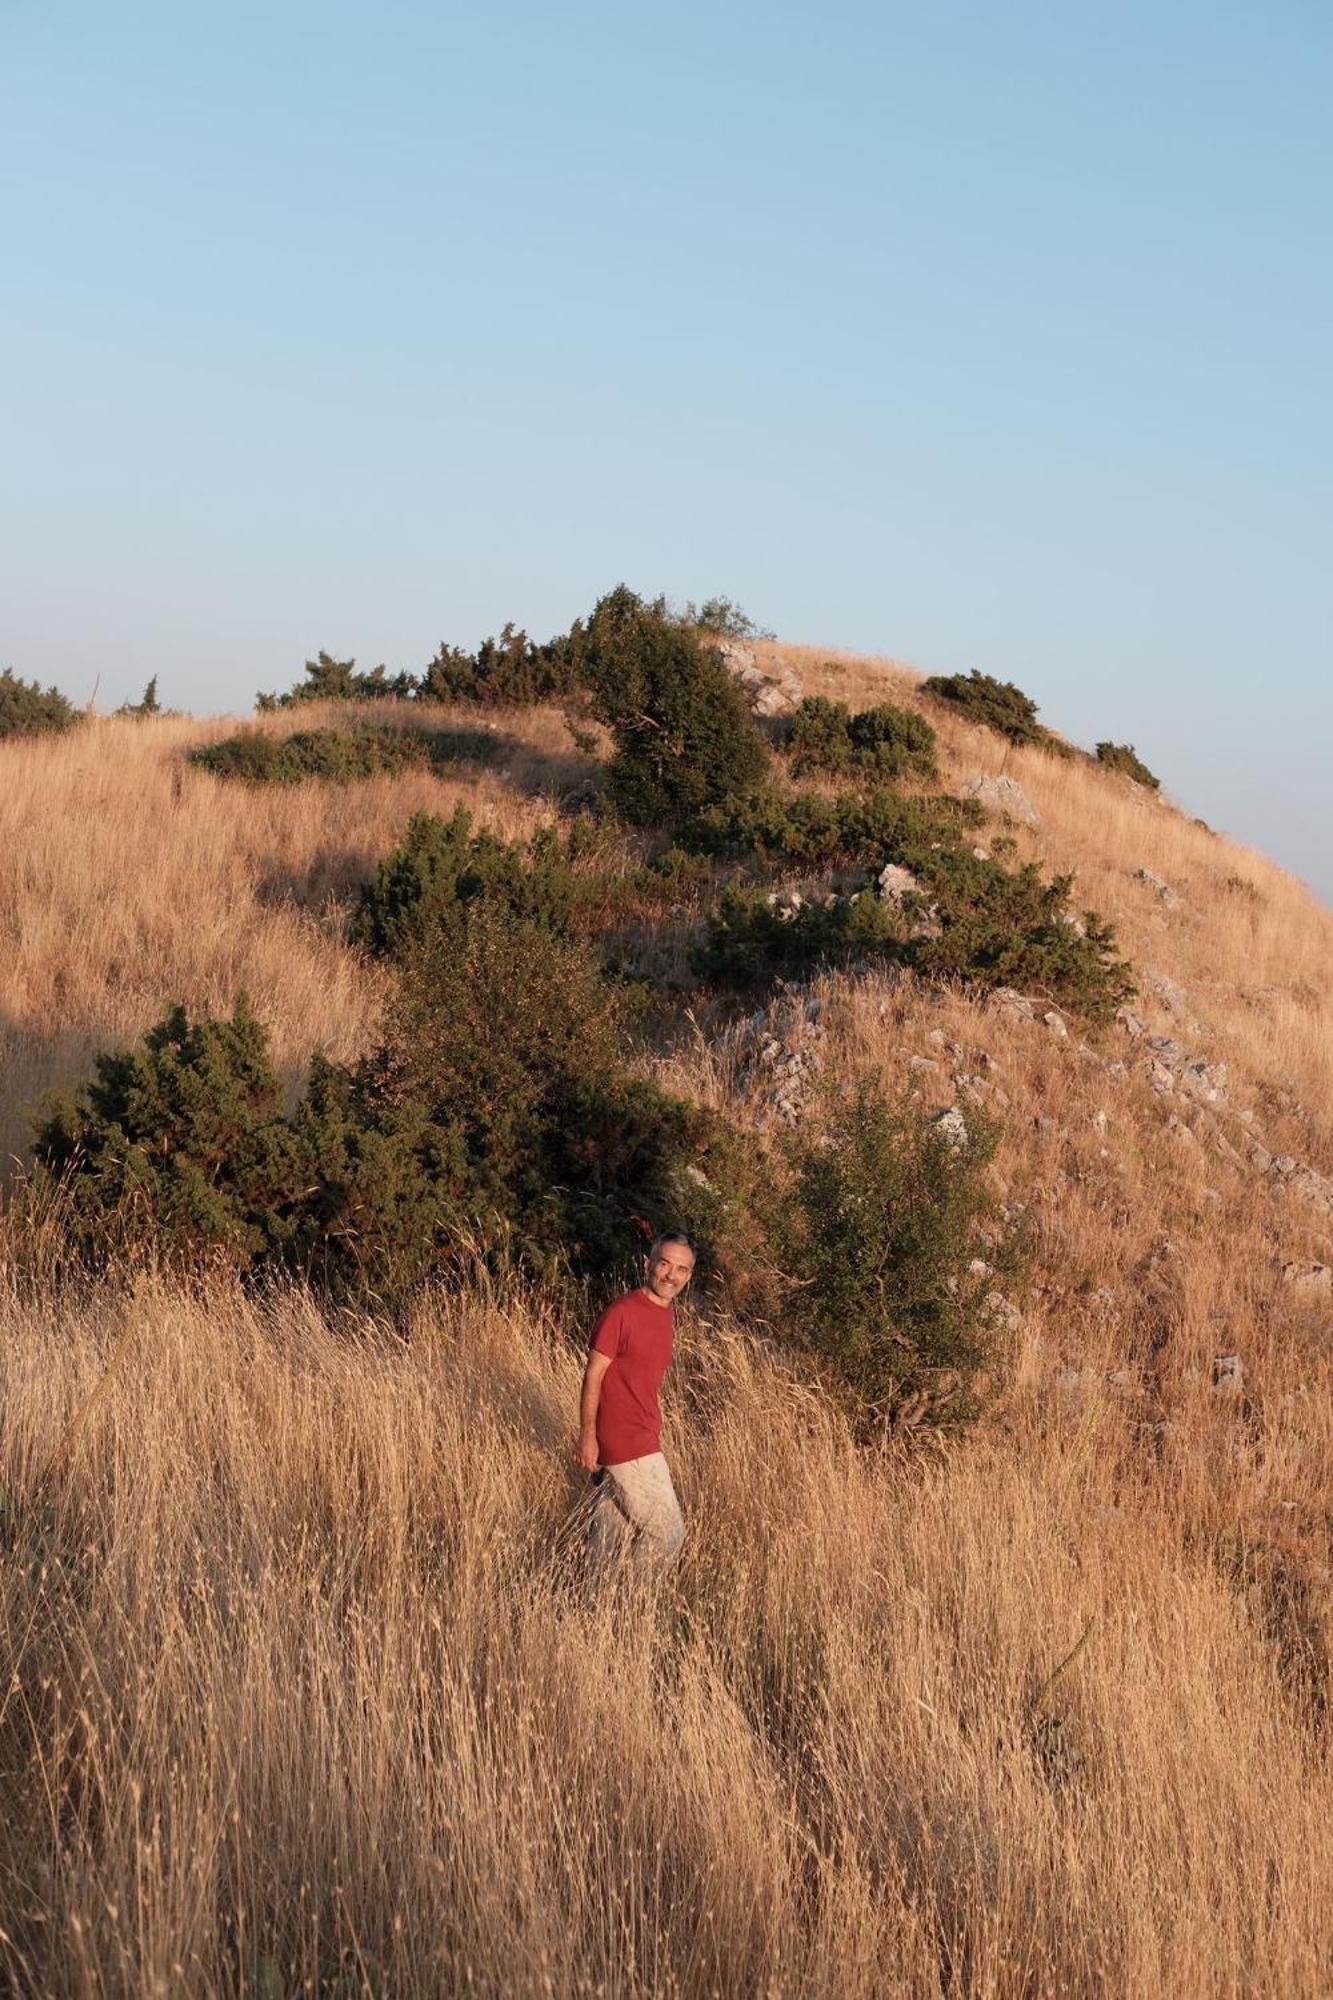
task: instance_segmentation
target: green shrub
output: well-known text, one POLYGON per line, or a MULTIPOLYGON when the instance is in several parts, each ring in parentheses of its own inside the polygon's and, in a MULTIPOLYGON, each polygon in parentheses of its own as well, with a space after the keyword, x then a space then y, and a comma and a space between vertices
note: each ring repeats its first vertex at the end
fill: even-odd
POLYGON ((1160 789, 1161 780, 1139 759, 1133 745, 1119 745, 1108 742, 1099 742, 1096 747, 1096 757, 1103 765, 1126 774, 1136 782, 1155 791, 1160 789))
POLYGON ((410 696, 415 690, 416 682, 408 675, 389 676, 387 668, 381 665, 369 671, 357 671, 354 659, 340 660, 321 650, 315 660, 305 662, 305 680, 284 694, 258 693, 255 705, 263 712, 314 701, 359 701, 410 696))
POLYGON ((610 727, 616 745, 606 789, 609 804, 630 825, 666 829, 685 824, 713 806, 754 791, 767 769, 767 752, 740 693, 718 656, 689 630, 670 621, 659 605, 648 605, 622 585, 599 602, 585 627, 576 625, 570 637, 571 657, 596 717, 610 727))
POLYGON ((711 636, 737 641, 774 636, 758 627, 736 602, 725 596, 718 596, 706 600, 697 607, 692 603, 686 603, 679 621, 711 636))
POLYGON ((723 858, 752 857, 810 867, 839 862, 899 860, 937 845, 955 843, 965 830, 981 825, 985 814, 977 801, 946 796, 908 797, 885 785, 866 793, 842 794, 792 793, 767 785, 748 796, 713 807, 678 832, 676 841, 688 851, 723 858))
POLYGON ((852 1100, 835 1107, 827 1132, 792 1144, 793 1185, 778 1209, 779 1261, 791 1281, 785 1324, 826 1365, 853 1400, 865 1428, 879 1429, 911 1412, 952 1421, 974 1413, 974 1378, 989 1356, 995 1244, 1004 1232, 984 1175, 995 1145, 995 1129, 970 1108, 959 1138, 910 1107, 890 1108, 864 1082, 852 1100))
POLYGON ((79 713, 54 686, 43 691, 37 682, 28 683, 17 678, 10 668, 0 673, 0 740, 65 732, 80 720, 79 713))
POLYGON ((471 813, 460 806, 448 820, 424 813, 411 817, 403 844, 381 862, 375 880, 363 888, 351 928, 351 939, 378 956, 402 958, 438 929, 448 929, 465 907, 478 899, 524 919, 540 931, 556 934, 567 932, 581 889, 575 866, 595 844, 596 834, 579 821, 564 832, 551 828, 539 830, 529 842, 507 842, 484 831, 473 833, 471 813))
POLYGON ((899 962, 927 977, 958 980, 982 992, 1009 985, 1038 993, 1100 1024, 1135 991, 1130 967, 1115 957, 1115 932, 1090 911, 1077 923, 1066 910, 1072 875, 1045 882, 1033 863, 1013 872, 954 845, 908 846, 885 856, 916 873, 923 887, 899 906, 876 895, 874 870, 849 895, 812 895, 794 903, 759 888, 728 888, 708 917, 705 939, 694 955, 695 969, 706 981, 749 989, 779 977, 803 977, 819 966, 836 967, 867 959, 899 962))
POLYGON ((157 676, 149 678, 139 703, 124 703, 114 711, 116 715, 136 719, 152 719, 167 715, 176 715, 178 711, 163 709, 158 699, 157 676))
POLYGON ((263 1031, 242 998, 231 1021, 192 1021, 178 1007, 136 1049, 97 1058, 95 1081, 75 1097, 49 1100, 36 1133, 30 1201, 61 1204, 70 1257, 92 1264, 138 1255, 193 1271, 219 1266, 256 1275, 297 1272, 340 1296, 403 1302, 416 1286, 480 1255, 556 1276, 603 1280, 628 1273, 647 1239, 668 1226, 707 1236, 721 1229, 735 1201, 725 1189, 740 1148, 714 1116, 627 1074, 620 1051, 620 1000, 586 949, 502 908, 477 901, 421 943, 404 965, 378 1048, 352 1069, 316 1057, 305 1096, 288 1118, 263 1031))
POLYGON ((1012 683, 1004 683, 975 669, 966 675, 931 676, 924 681, 921 691, 947 702, 969 720, 993 729, 1015 744, 1038 746, 1059 755, 1071 755, 1068 745, 1037 721, 1037 704, 1012 683))
POLYGON ((298 1142, 283 1114, 281 1085, 268 1057, 268 1036, 241 995, 231 1020, 191 1020, 179 1005, 145 1036, 141 1049, 97 1057, 95 1078, 80 1094, 49 1096, 35 1130, 35 1192, 62 1188, 68 1208, 67 1233, 71 1249, 93 1262, 136 1248, 170 1263, 222 1263, 241 1270, 276 1253, 297 1234, 305 1180, 298 1142))
POLYGON ((794 775, 856 775, 868 781, 881 781, 906 775, 933 776, 936 771, 936 737, 928 721, 913 712, 886 703, 851 715, 844 705, 816 695, 805 699, 792 717, 785 744, 794 775))
POLYGON ((908 950, 908 928, 896 906, 879 900, 873 892, 809 901, 763 888, 729 885, 708 915, 705 939, 692 956, 695 970, 710 983, 745 989, 769 984, 776 975, 800 979, 821 968, 837 967, 868 958, 902 959, 908 950))
POLYGON ((1130 967, 1116 957, 1115 930, 1090 910, 1076 921, 1067 907, 1073 874, 1044 881, 1032 862, 1010 873, 996 860, 984 860, 964 850, 944 850, 917 860, 928 887, 939 935, 920 938, 911 949, 911 964, 925 976, 959 979, 982 991, 1008 985, 1045 997, 1101 1024, 1136 991, 1130 967))
POLYGON ((492 762, 497 753, 497 739, 483 731, 434 731, 382 728, 353 730, 322 729, 296 732, 280 739, 257 729, 191 751, 189 761, 212 775, 253 784, 270 783, 289 785, 312 780, 345 783, 423 765, 435 767, 463 761, 492 762))
POLYGON ((573 689, 573 668, 566 639, 556 639, 539 646, 528 639, 526 633, 507 622, 499 638, 486 638, 475 654, 443 644, 417 684, 417 698, 427 702, 476 703, 500 707, 526 706, 565 699, 573 689))

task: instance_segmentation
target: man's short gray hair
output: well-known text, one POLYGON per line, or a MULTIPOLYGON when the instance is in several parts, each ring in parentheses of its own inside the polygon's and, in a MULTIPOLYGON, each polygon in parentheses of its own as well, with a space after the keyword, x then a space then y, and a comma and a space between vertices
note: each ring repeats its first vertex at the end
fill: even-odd
POLYGON ((695 1244, 681 1231, 668 1231, 657 1237, 651 1245, 648 1255, 650 1261, 657 1259, 668 1244, 676 1244, 688 1250, 693 1258, 697 1255, 695 1244))

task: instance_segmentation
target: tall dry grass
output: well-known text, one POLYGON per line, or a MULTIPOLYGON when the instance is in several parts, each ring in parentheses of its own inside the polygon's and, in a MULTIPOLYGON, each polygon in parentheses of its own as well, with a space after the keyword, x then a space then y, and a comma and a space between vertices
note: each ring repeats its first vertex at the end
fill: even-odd
MULTIPOLYGON (((979 1100, 1002 1117, 1001 1193, 1031 1221, 1036 1262, 981 1431, 924 1463, 857 1456, 820 1400, 724 1325, 694 1328, 669 1440, 693 1529, 677 1585, 660 1604, 580 1587, 565 1448, 578 1361, 537 1300, 438 1300, 404 1346, 365 1321, 326 1326, 309 1300, 105 1293, 8 1302, 0 1312, 0 1617, 13 1679, 0 1700, 0 1962, 15 1993, 497 1993, 1318 1994, 1333 1986, 1327 1726, 1333 1599, 1333 1303, 1283 1283, 1284 1261, 1333 1258, 1333 1220, 1186 1129, 1122 1032, 1063 1036, 956 992, 870 975, 822 981, 824 1082, 870 1068, 930 1106, 979 1100), (1213 1357, 1241 1354, 1242 1393, 1214 1388, 1213 1357), (1086 1645, 1039 1701, 1041 1686, 1086 1631, 1086 1645)), ((93 1050, 130 1041, 174 998, 220 1010, 247 986, 294 1084, 315 1046, 346 1057, 366 1043, 383 997, 378 974, 343 944, 346 901, 416 811, 466 803, 502 833, 531 829, 584 766, 555 713, 493 718, 506 740, 493 770, 252 793, 188 770, 183 753, 233 723, 102 721, 58 743, 0 745, 0 1137, 17 1151, 39 1089, 85 1075, 93 1050)), ((1093 766, 1021 751, 936 710, 946 784, 1003 770, 1023 784, 1044 822, 1018 842, 1117 923, 1151 1025, 1228 1068, 1225 1126, 1333 1172, 1333 918, 1284 873, 1093 766), (1183 899, 1169 910, 1136 875, 1147 865, 1183 899)), ((770 1112, 740 1024, 708 1007, 638 1056, 644 1070, 721 1108, 762 1146, 770 1112)), ((922 703, 915 676, 896 664, 789 654, 813 689, 922 703)))
POLYGON ((1333 1977, 1333 1799, 1321 1707, 1233 1550, 1197 1535, 1180 1483, 1151 1476, 1118 1409, 1101 1398, 1074 1412, 1015 1394, 1004 1429, 916 1466, 855 1452, 822 1401, 725 1326, 687 1330, 669 1442, 692 1533, 673 1583, 658 1597, 625 1582, 590 1592, 581 1565, 577 1482, 566 1457, 580 1360, 548 1315, 495 1294, 437 1300, 403 1344, 368 1323, 329 1326, 300 1294, 260 1302, 150 1291, 4 1308, 0 1329, 0 1474, 6 1507, 0 1614, 8 1673, 0 1728, 7 1807, 0 1839, 0 1960, 8 1990, 26 1995, 441 1994, 993 1995, 1081 1994, 1318 1995, 1333 1977))

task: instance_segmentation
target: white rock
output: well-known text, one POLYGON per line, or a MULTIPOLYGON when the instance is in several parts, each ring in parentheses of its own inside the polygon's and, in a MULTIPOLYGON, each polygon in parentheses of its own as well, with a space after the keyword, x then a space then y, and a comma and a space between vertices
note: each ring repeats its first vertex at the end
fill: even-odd
POLYGON ((881 871, 877 879, 877 893, 881 900, 891 902, 900 908, 908 895, 918 895, 922 893, 922 884, 912 871, 900 865, 889 863, 881 871))
POLYGON ((1045 1012, 1042 1016, 1043 1023, 1057 1038, 1068 1039, 1068 1028, 1062 1016, 1056 1011, 1052 1009, 1045 1012))
POLYGON ((975 774, 964 783, 963 795, 977 798, 988 812, 1004 815, 1035 828, 1042 824, 1040 815, 1030 799, 1014 779, 1003 775, 975 774))
POLYGON ((934 1129, 940 1134, 950 1152, 957 1153, 965 1150, 970 1143, 970 1136, 962 1112, 956 1105, 941 1112, 931 1121, 934 1129))

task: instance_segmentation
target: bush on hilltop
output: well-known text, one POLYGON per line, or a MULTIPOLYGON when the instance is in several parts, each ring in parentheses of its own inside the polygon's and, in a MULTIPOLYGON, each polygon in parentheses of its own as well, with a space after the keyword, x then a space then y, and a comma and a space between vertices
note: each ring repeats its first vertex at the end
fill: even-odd
POLYGON ((694 632, 669 619, 661 604, 647 604, 622 585, 598 602, 585 627, 577 624, 569 637, 573 664, 596 717, 610 727, 616 745, 607 784, 608 803, 631 826, 664 829, 682 826, 710 808, 751 794, 766 773, 767 751, 742 696, 716 652, 701 643, 694 632))
POLYGON ((81 719, 79 713, 59 690, 53 686, 43 691, 37 682, 23 682, 7 667, 0 675, 0 740, 66 732, 81 719))
POLYGON ((321 650, 314 661, 305 661, 305 680, 286 693, 278 694, 259 692, 255 704, 262 713, 315 701, 358 701, 405 697, 413 691, 415 684, 408 675, 390 676, 383 664, 369 671, 357 671, 354 659, 340 660, 321 650))
POLYGON ((922 683, 922 692, 947 702, 969 720, 990 728, 1016 744, 1042 748, 1062 757, 1072 755, 1070 747, 1037 720, 1037 704, 1013 683, 1005 683, 974 669, 967 675, 958 674, 930 676, 922 683))
POLYGON ((882 781, 908 775, 930 777, 936 774, 936 735, 926 718, 891 704, 882 704, 850 715, 845 705, 819 696, 806 697, 792 717, 784 744, 794 776, 857 776, 869 781, 882 781))
POLYGON ((1119 745, 1109 742, 1099 742, 1096 747, 1097 760, 1108 768, 1124 773, 1139 784, 1154 791, 1160 790, 1161 781, 1138 756, 1132 745, 1119 745))

